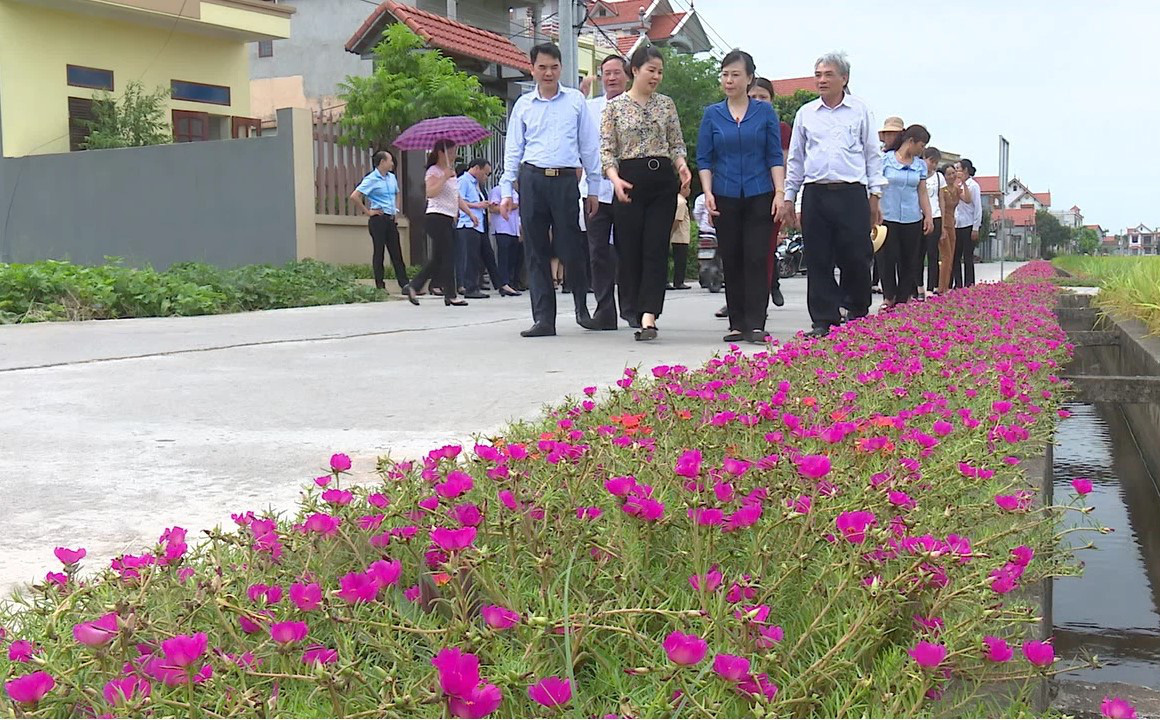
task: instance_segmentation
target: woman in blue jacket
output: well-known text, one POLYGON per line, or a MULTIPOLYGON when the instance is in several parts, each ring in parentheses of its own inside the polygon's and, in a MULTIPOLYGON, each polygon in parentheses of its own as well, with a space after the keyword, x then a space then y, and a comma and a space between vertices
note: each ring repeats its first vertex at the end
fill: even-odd
POLYGON ((748 341, 762 344, 767 337, 765 326, 770 283, 766 272, 774 220, 780 217, 784 191, 785 171, 778 115, 769 103, 750 99, 747 94, 755 79, 756 68, 752 55, 733 49, 721 62, 721 85, 727 99, 706 108, 699 133, 697 161, 707 209, 714 219, 726 283, 726 303, 729 311, 730 331, 724 338, 725 342, 748 341))

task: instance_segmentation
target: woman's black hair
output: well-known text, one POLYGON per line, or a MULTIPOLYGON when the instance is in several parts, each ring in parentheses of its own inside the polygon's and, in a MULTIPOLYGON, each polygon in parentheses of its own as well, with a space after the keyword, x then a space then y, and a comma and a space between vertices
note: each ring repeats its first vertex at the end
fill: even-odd
POLYGON ((967 171, 969 177, 973 177, 976 173, 976 169, 972 161, 968 158, 962 158, 959 162, 964 170, 967 171))
POLYGON ((767 91, 770 95, 771 99, 775 96, 775 94, 772 82, 765 78, 761 77, 756 77, 750 89, 751 91, 753 87, 760 87, 767 91))
POLYGON ((728 66, 739 62, 743 64, 746 72, 747 76, 756 77, 756 66, 752 55, 739 49, 732 49, 722 60, 720 66, 721 70, 728 66))
POLYGON ((446 152, 458 145, 455 142, 444 139, 436 142, 430 153, 428 154, 426 168, 431 168, 439 163, 439 156, 440 152, 446 152))
POLYGON ((906 141, 913 140, 923 143, 928 143, 931 137, 926 128, 921 125, 915 124, 908 127, 894 139, 894 141, 885 147, 885 151, 898 151, 906 141))
POLYGON ((924 151, 923 156, 924 159, 932 159, 936 163, 942 159, 942 153, 938 148, 928 145, 924 151))
POLYGON ((664 57, 659 50, 654 45, 643 45, 634 52, 629 62, 629 75, 634 78, 636 71, 653 60, 659 60, 664 64, 664 57))

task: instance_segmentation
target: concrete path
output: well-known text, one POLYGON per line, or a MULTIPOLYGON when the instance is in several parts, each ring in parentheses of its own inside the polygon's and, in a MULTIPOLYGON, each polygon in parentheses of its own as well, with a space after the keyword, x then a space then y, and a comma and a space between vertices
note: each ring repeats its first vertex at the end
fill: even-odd
MULTIPOLYGON (((469 442, 474 434, 496 432, 511 420, 536 416, 544 406, 589 385, 610 386, 629 365, 698 364, 721 348, 725 324, 712 316, 725 297, 696 289, 668 294, 658 342, 635 344, 628 329, 601 333, 583 331, 569 318, 570 298, 560 297, 559 337, 523 341, 517 333, 531 323, 527 298, 482 300, 453 310, 427 297, 419 309, 403 302, 297 309, 207 317, 53 323, 0 327, 0 559, 0 595, 59 566, 51 553, 54 546, 87 547, 91 568, 121 553, 151 547, 165 527, 179 525, 195 532, 228 522, 233 511, 293 510, 301 490, 337 450, 349 453, 360 471, 372 470, 377 455, 416 456, 446 442, 469 442)), ((809 326, 803 278, 782 281, 788 305, 770 312, 768 331, 782 340, 809 326)), ((998 266, 983 265, 980 280, 998 279, 998 266)))

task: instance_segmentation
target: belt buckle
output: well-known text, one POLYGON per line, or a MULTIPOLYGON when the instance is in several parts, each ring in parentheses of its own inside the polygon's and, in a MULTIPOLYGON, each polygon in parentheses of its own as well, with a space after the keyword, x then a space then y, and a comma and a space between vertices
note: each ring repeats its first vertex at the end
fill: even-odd
POLYGON ((648 169, 652 171, 656 171, 660 169, 661 163, 659 159, 653 158, 648 160, 647 165, 648 169))
POLYGON ((547 177, 558 177, 560 172, 558 168, 549 168, 544 170, 544 175, 547 177))

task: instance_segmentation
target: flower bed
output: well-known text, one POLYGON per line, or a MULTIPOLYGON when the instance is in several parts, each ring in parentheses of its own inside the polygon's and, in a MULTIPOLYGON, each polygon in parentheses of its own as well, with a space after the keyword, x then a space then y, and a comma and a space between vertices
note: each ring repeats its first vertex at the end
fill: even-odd
MULTIPOLYGON (((408 716, 812 716, 879 717, 964 713, 988 683, 1030 683, 1054 665, 1052 646, 1033 637, 1035 582, 1066 570, 1066 553, 1053 554, 1058 510, 1043 510, 1018 459, 1040 454, 1056 420, 1065 336, 1051 315, 1055 292, 1049 284, 981 285, 843 327, 825 341, 794 340, 774 351, 748 355, 734 349, 693 372, 677 366, 627 372, 604 401, 592 387, 536 424, 522 424, 468 452, 449 445, 414 463, 381 461, 382 484, 369 490, 348 484, 349 458, 336 453, 292 521, 250 513, 236 514, 237 530, 215 533, 191 551, 180 528, 167 529, 155 550, 120 558, 92 579, 80 578, 83 552, 58 550, 65 568, 7 620, 6 708, 39 716, 408 716)), ((1018 712, 1031 685, 1023 684, 1008 706, 1018 712)))

